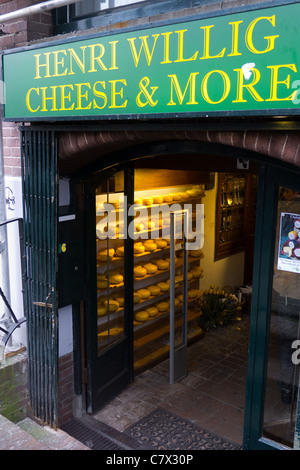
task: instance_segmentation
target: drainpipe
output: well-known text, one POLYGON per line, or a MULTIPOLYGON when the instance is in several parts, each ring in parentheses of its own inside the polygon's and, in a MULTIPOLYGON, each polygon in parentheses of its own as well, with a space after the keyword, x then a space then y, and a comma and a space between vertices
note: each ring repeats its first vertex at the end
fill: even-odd
POLYGON ((1 15, 0 16, 0 22, 1 24, 5 22, 17 19, 21 17, 27 16, 41 12, 47 11, 64 6, 75 3, 83 0, 48 0, 50 1, 44 2, 11 12, 1 15))

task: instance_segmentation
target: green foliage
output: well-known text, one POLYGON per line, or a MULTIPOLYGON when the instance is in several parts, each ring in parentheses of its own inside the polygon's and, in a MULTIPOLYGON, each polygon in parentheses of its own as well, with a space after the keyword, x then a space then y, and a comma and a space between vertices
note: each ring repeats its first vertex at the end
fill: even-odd
POLYGON ((223 291, 221 291, 213 286, 211 288, 204 291, 203 292, 199 300, 199 304, 203 313, 200 318, 201 327, 206 331, 220 327, 224 327, 237 321, 241 318, 239 316, 241 313, 241 305, 235 295, 227 294, 223 291))

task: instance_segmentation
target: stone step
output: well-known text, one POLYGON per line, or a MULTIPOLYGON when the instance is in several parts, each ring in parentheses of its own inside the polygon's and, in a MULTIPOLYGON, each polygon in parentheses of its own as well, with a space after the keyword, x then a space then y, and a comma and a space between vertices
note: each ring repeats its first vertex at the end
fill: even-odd
POLYGON ((65 432, 61 430, 54 430, 47 426, 42 426, 35 422, 29 418, 26 418, 18 423, 14 423, 10 421, 2 415, 0 415, 0 450, 82 450, 90 450, 89 448, 69 435, 65 432))
POLYGON ((52 450, 90 450, 83 444, 75 439, 64 431, 60 429, 55 430, 47 426, 42 426, 37 423, 30 418, 26 418, 19 422, 18 426, 29 434, 34 438, 40 443, 46 446, 52 450))

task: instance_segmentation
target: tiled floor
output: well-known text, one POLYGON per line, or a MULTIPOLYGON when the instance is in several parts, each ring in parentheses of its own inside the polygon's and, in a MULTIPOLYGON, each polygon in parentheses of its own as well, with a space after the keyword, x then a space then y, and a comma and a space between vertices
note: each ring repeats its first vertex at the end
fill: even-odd
POLYGON ((245 314, 242 321, 228 327, 208 332, 204 338, 188 348, 188 374, 184 379, 173 385, 169 384, 168 360, 136 377, 133 383, 127 389, 93 416, 121 432, 157 407, 162 407, 236 443, 242 444, 248 349, 249 326, 250 318, 249 314, 245 314))

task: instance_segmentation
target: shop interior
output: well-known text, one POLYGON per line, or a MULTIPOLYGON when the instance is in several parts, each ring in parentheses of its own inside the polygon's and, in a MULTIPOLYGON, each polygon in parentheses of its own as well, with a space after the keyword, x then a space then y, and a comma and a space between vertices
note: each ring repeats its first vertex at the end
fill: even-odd
MULTIPOLYGON (((134 203, 129 213, 125 214, 127 203, 124 187, 124 172, 120 171, 98 186, 96 193, 97 306, 98 330, 98 355, 121 339, 124 333, 124 237, 129 236, 133 238, 134 265, 133 320, 134 336, 133 343, 135 376, 158 364, 170 355, 170 310, 175 314, 174 329, 175 347, 180 347, 186 335, 187 345, 204 340, 210 331, 232 325, 238 328, 246 315, 248 328, 251 304, 254 243, 258 177, 258 163, 251 161, 240 161, 235 158, 214 158, 191 155, 172 155, 146 158, 135 161, 134 176, 134 203), (187 312, 187 331, 184 333, 183 316, 184 304, 187 312), (178 213, 172 226, 170 213, 178 213), (187 246, 192 247, 184 259, 184 250, 187 246), (188 213, 188 219, 184 218, 184 213, 188 213), (170 263, 174 272, 170 272, 170 263)), ((285 423, 289 418, 291 405, 280 407, 280 417, 272 401, 273 413, 268 414, 268 436, 288 444, 293 438, 286 439, 287 432, 282 427, 273 431, 282 419, 285 423)))

